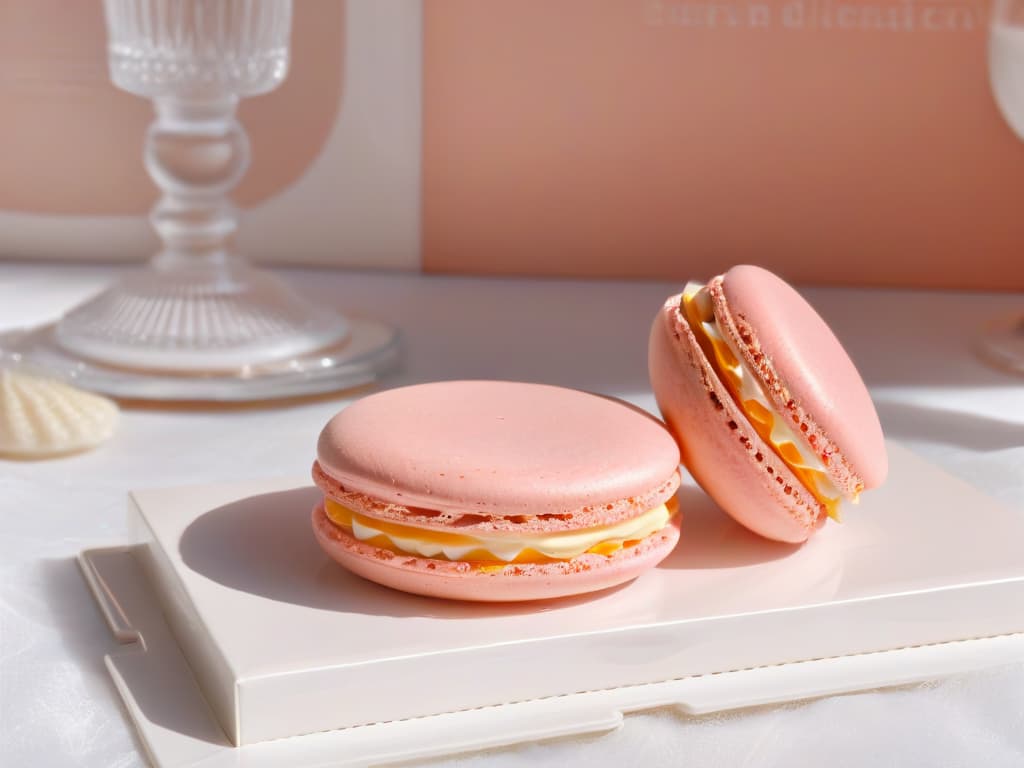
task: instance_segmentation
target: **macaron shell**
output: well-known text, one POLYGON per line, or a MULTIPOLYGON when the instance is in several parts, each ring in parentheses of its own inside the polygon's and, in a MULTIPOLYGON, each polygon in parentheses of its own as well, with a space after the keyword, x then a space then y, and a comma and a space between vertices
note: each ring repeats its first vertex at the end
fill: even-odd
POLYGON ((431 383, 389 390, 362 399, 340 412, 323 428, 318 445, 318 459, 323 471, 348 489, 387 503, 444 512, 507 516, 557 514, 644 495, 662 486, 677 470, 679 455, 674 441, 659 421, 621 402, 573 390, 543 385, 494 381, 459 381, 431 383))
POLYGON ((511 565, 494 572, 482 571, 468 563, 399 555, 357 540, 327 518, 321 504, 313 510, 313 528, 317 541, 328 555, 352 572, 366 579, 401 591, 432 597, 473 601, 499 602, 552 599, 602 590, 630 581, 668 556, 678 541, 679 529, 676 520, 632 547, 618 551, 612 556, 586 554, 569 561, 545 564, 511 565))
POLYGON ((504 516, 474 513, 446 512, 389 503, 346 488, 339 482, 325 473, 319 463, 315 462, 312 471, 313 482, 330 498, 351 510, 368 517, 431 530, 454 531, 467 535, 522 534, 545 533, 612 525, 642 514, 666 502, 674 496, 680 484, 679 472, 674 470, 671 476, 658 486, 644 493, 611 502, 589 506, 557 514, 504 516))
POLYGON ((791 471, 762 440, 740 411, 709 363, 691 329, 679 312, 681 295, 668 299, 652 325, 649 348, 649 368, 651 383, 661 412, 678 442, 684 463, 697 481, 724 511, 750 530, 771 539, 794 543, 805 541, 826 518, 818 505, 791 471))
POLYGON ((716 318, 727 321, 726 331, 749 367, 770 379, 767 391, 780 412, 795 416, 794 424, 807 425, 806 433, 830 444, 824 449, 816 442, 816 453, 832 452, 828 459, 830 472, 833 455, 840 461, 833 474, 840 483, 849 486, 849 477, 844 477, 843 464, 869 489, 884 482, 888 469, 887 454, 882 429, 868 390, 851 359, 827 324, 797 291, 776 275, 756 266, 741 265, 732 268, 721 278, 719 291, 714 280, 711 286, 716 318))

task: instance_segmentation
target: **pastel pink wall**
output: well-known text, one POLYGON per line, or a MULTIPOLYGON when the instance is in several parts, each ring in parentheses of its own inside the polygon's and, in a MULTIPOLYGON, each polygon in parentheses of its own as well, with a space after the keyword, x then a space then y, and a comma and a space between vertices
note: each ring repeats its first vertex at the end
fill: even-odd
POLYGON ((987 3, 950 0, 837 0, 658 2, 651 0, 515 0, 440 0, 425 4, 423 265, 430 271, 684 278, 711 274, 734 262, 756 261, 797 280, 850 283, 1024 289, 1024 148, 1001 119, 989 93, 986 66, 987 3))
MULTIPOLYGON (((158 195, 141 162, 145 130, 154 117, 149 101, 118 90, 109 82, 102 3, 98 0, 22 0, 0 6, 0 210, 73 215, 146 214, 158 195)), ((295 5, 293 36, 302 43, 293 47, 289 76, 282 86, 266 96, 244 100, 238 111, 250 134, 255 161, 237 191, 236 200, 248 206, 272 197, 304 174, 319 153, 338 114, 342 73, 344 4, 336 0, 303 0, 295 5)))
MULTIPOLYGON (((710 275, 735 262, 756 261, 800 281, 1024 290, 1024 146, 1003 122, 989 93, 986 54, 989 2, 979 0, 429 0, 423 3, 422 235, 417 255, 415 216, 400 263, 436 272, 685 278, 710 275)), ((67 216, 145 213, 157 194, 140 161, 143 132, 153 113, 146 101, 115 90, 106 80, 101 0, 33 0, 0 7, 0 212, 67 216)), ((339 98, 347 58, 342 31, 363 36, 341 0, 296 0, 292 71, 280 90, 242 103, 241 114, 254 143, 254 163, 237 194, 244 207, 273 200, 323 164, 335 194, 323 194, 322 217, 337 216, 337 189, 362 190, 368 181, 323 148, 340 120, 352 131, 384 131, 339 98)), ((347 248, 331 239, 285 253, 290 263, 358 257, 375 240, 371 230, 347 248)), ((358 77, 380 77, 380 67, 363 66, 358 77)), ((361 19, 381 23, 364 2, 361 19)), ((410 196, 420 177, 408 166, 410 196)), ((43 256, 68 257, 66 244, 43 256)))

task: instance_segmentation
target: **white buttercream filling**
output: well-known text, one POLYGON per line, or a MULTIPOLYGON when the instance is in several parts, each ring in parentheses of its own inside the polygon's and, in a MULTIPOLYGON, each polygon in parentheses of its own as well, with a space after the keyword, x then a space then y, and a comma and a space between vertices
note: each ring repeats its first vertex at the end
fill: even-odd
MULTIPOLYGON (((755 401, 773 415, 770 433, 770 442, 777 447, 789 443, 795 447, 800 457, 800 462, 786 460, 789 464, 819 473, 817 479, 819 493, 832 499, 840 499, 842 494, 832 481, 825 465, 813 450, 809 450, 805 443, 784 417, 779 414, 776 406, 765 393, 759 379, 749 367, 724 332, 712 312, 710 320, 701 320, 702 328, 709 338, 723 344, 731 350, 737 363, 729 367, 739 382, 740 409, 744 410, 742 405, 744 401, 755 401)), ((689 282, 684 289, 684 296, 690 300, 705 288, 699 283, 689 282)))
POLYGON ((519 536, 501 535, 464 535, 391 524, 381 525, 391 530, 382 530, 374 526, 374 520, 360 515, 352 514, 351 529, 354 537, 364 542, 383 536, 395 549, 429 558, 441 556, 454 561, 461 560, 474 551, 484 551, 500 561, 511 562, 528 550, 550 559, 568 559, 578 556, 599 545, 621 545, 628 541, 637 541, 665 527, 672 515, 666 504, 662 504, 639 516, 610 525, 555 533, 537 533, 519 536), (397 534, 394 528, 400 528, 402 532, 397 534))

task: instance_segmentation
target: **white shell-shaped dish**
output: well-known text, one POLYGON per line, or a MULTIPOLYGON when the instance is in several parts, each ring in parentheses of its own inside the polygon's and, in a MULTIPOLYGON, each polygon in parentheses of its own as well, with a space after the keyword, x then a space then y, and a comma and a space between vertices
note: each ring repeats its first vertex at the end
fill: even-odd
POLYGON ((0 456, 23 458, 43 458, 76 452, 93 447, 109 438, 115 430, 119 415, 117 404, 107 398, 80 390, 59 381, 3 369, 0 373, 0 456))

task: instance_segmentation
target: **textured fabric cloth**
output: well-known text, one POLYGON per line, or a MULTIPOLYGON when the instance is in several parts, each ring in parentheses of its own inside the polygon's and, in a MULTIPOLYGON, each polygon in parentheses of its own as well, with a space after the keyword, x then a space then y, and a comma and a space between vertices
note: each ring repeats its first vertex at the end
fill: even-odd
MULTIPOLYGON (((115 646, 72 559, 84 548, 125 542, 127 489, 308 473, 320 428, 347 401, 340 398, 259 408, 127 409, 113 441, 90 453, 44 462, 0 462, 0 765, 134 767, 145 763, 101 658, 115 646)), ((665 710, 629 716, 622 730, 607 735, 517 747, 431 763, 473 766, 566 765, 762 766, 827 764, 834 766, 1024 766, 1024 664, 922 686, 844 696, 787 706, 689 719, 665 710)), ((445 378, 500 378, 540 381, 616 395, 652 410, 646 371, 646 334, 657 307, 678 287, 669 284, 471 279, 292 271, 291 277, 318 300, 396 322, 405 333, 406 363, 385 385, 445 378)), ((1024 513, 1024 380, 993 371, 975 360, 968 345, 981 322, 994 314, 1024 307, 1021 296, 816 289, 805 292, 843 339, 872 390, 888 435, 1024 513)), ((0 265, 0 328, 45 322, 100 286, 112 273, 106 268, 0 265)))

